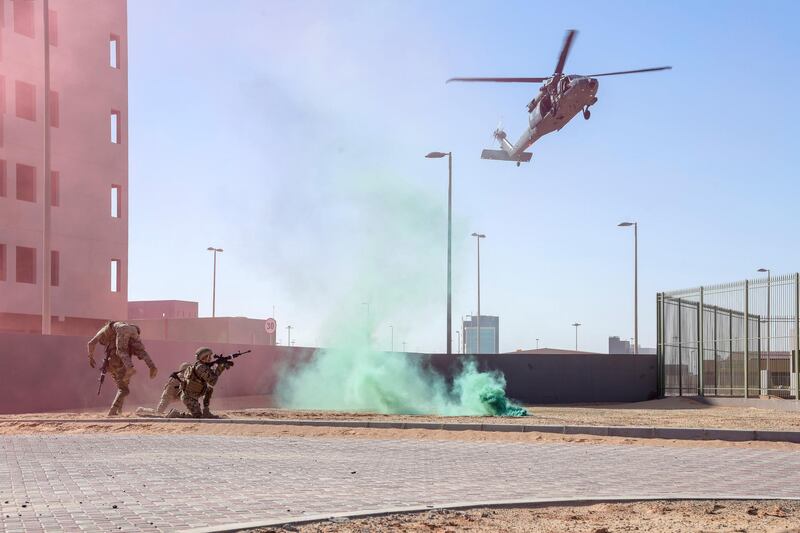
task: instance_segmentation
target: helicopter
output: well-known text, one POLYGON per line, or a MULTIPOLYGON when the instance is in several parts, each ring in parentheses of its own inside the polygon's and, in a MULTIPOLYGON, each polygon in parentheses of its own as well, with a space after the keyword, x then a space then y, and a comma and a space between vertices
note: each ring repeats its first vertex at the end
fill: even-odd
POLYGON ((512 161, 519 167, 522 162, 530 162, 533 153, 524 151, 544 135, 561 129, 582 110, 584 119, 588 120, 591 115, 589 108, 598 101, 596 94, 599 86, 598 77, 659 71, 673 68, 668 66, 586 75, 564 75, 563 71, 568 54, 577 33, 577 30, 568 30, 553 74, 548 77, 460 77, 448 79, 446 83, 455 82, 541 83, 540 91, 527 105, 529 116, 529 126, 516 143, 512 145, 501 125, 494 130, 493 136, 500 144, 501 150, 483 149, 481 159, 512 161))

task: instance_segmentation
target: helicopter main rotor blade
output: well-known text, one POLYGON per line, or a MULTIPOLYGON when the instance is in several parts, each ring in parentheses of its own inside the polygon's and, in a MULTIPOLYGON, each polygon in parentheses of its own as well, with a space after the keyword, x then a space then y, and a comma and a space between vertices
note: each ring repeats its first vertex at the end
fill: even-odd
POLYGON ((558 76, 562 74, 565 64, 568 55, 573 41, 577 33, 577 30, 569 30, 567 33, 554 73, 554 75, 558 76))
POLYGON ((608 76, 629 74, 659 71, 672 69, 672 66, 662 66, 664 67, 659 67, 643 69, 624 71, 595 74, 588 75, 587 77, 595 77, 608 76))
POLYGON ((455 82, 488 82, 511 83, 540 83, 549 78, 542 77, 520 77, 516 78, 490 77, 457 77, 448 79, 446 83, 455 82))

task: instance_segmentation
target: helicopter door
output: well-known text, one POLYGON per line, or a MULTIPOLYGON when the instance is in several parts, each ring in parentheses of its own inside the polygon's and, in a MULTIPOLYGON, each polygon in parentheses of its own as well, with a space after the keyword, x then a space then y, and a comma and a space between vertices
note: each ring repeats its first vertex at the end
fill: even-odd
POLYGON ((546 115, 551 111, 552 107, 552 103, 551 99, 549 95, 544 95, 541 100, 539 104, 539 111, 540 117, 544 117, 546 115))

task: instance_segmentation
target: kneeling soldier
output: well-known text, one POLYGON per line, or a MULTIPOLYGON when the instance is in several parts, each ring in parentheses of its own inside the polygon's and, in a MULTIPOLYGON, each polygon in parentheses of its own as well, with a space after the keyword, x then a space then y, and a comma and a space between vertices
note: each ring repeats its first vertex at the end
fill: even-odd
POLYGON ((198 418, 211 416, 208 406, 213 388, 222 372, 228 368, 228 364, 223 363, 212 365, 213 352, 210 348, 202 347, 195 352, 197 361, 186 369, 183 374, 184 387, 180 398, 193 417, 198 418), (200 409, 199 398, 205 395, 204 410, 200 409))
POLYGON ((170 403, 180 400, 181 394, 183 374, 192 364, 184 361, 180 366, 178 370, 172 373, 164 387, 158 406, 156 408, 155 413, 164 414, 170 403))

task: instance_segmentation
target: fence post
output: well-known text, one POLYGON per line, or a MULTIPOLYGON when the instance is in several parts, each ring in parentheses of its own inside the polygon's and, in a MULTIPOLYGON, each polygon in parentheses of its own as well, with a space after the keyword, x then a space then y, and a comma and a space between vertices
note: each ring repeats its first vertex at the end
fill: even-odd
POLYGON ((729 323, 729 375, 730 373, 729 382, 729 396, 733 397, 734 393, 734 381, 733 358, 734 351, 733 336, 733 313, 731 309, 728 309, 729 323))
POLYGON ((662 397, 661 390, 661 377, 662 371, 663 351, 662 322, 663 318, 661 312, 661 293, 657 293, 656 303, 657 331, 657 354, 656 383, 656 389, 657 397, 662 397))
POLYGON ((744 363, 743 367, 744 371, 744 398, 749 398, 749 280, 745 280, 744 290, 745 294, 744 301, 744 332, 745 336, 744 349, 744 363))
POLYGON ((704 361, 704 322, 703 318, 704 308, 704 290, 702 286, 700 288, 700 299, 698 305, 697 327, 698 337, 698 363, 697 367, 698 371, 698 396, 704 396, 704 372, 705 368, 704 361))
POLYGON ((795 315, 794 319, 795 325, 795 339, 794 362, 794 369, 796 378, 795 399, 800 401, 800 273, 795 273, 795 315))
POLYGON ((682 396, 682 328, 682 319, 681 321, 682 306, 681 299, 679 298, 677 299, 678 309, 678 382, 679 396, 682 396))
POLYGON ((714 360, 714 396, 719 396, 719 383, 718 360, 718 327, 717 306, 713 306, 714 312, 713 318, 714 322, 713 332, 714 360))

